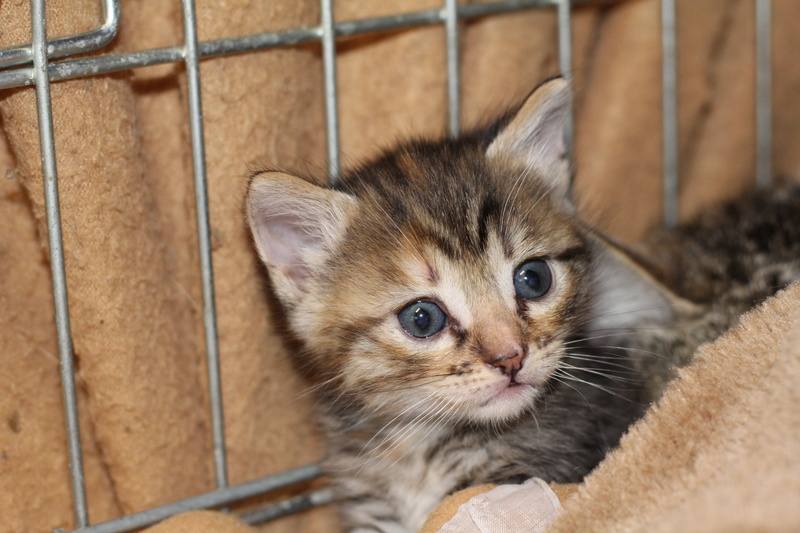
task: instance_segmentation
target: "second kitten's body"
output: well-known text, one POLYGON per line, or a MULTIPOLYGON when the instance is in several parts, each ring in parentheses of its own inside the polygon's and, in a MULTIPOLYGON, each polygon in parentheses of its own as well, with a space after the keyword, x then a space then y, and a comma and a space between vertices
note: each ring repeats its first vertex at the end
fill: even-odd
MULTIPOLYGON (((569 88, 558 78, 539 87, 516 113, 491 127, 453 140, 410 142, 349 173, 335 187, 322 187, 277 171, 255 175, 248 196, 248 217, 259 254, 268 268, 273 288, 286 313, 290 333, 299 344, 298 362, 316 380, 322 418, 328 437, 326 468, 334 480, 346 524, 352 531, 398 533, 416 531, 444 496, 466 486, 487 482, 519 482, 532 476, 559 482, 580 481, 599 461, 671 375, 673 363, 684 364, 699 343, 715 338, 755 301, 797 277, 797 236, 719 262, 714 255, 735 247, 737 230, 718 229, 731 224, 719 218, 678 237, 666 237, 653 246, 646 265, 579 220, 569 196, 569 176, 563 160, 562 121, 569 88)), ((789 221, 762 216, 762 223, 742 223, 738 229, 761 235, 789 221)), ((786 189, 787 208, 799 228, 800 193, 786 189)))
POLYGON ((674 230, 662 230, 651 236, 642 246, 641 251, 649 257, 648 263, 659 279, 677 295, 692 303, 693 308, 676 313, 670 321, 663 322, 643 320, 636 329, 618 340, 626 346, 651 401, 657 398, 675 374, 675 368, 689 363, 696 348, 701 344, 712 340, 734 325, 742 314, 800 277, 800 183, 786 183, 764 192, 747 192, 745 196, 721 206, 708 209, 695 220, 674 230), (637 351, 643 355, 636 358, 637 351))

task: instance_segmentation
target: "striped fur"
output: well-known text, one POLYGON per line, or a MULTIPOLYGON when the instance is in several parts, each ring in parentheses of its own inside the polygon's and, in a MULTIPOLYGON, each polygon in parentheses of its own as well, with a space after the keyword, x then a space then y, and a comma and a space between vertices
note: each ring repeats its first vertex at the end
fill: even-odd
MULTIPOLYGON (((670 375, 672 361, 684 361, 695 345, 716 335, 736 318, 728 313, 709 327, 705 318, 718 315, 719 294, 697 299, 693 285, 677 283, 664 269, 642 263, 580 221, 570 200, 561 133, 565 88, 564 80, 551 80, 535 91, 517 112, 486 128, 452 139, 411 141, 344 175, 336 187, 322 187, 282 172, 259 172, 251 181, 247 210, 257 249, 268 270, 274 291, 286 314, 289 335, 298 347, 297 362, 314 381, 329 445, 326 466, 339 493, 343 518, 350 531, 406 532, 418 530, 432 509, 449 493, 476 483, 521 481, 534 476, 557 482, 577 482, 594 467, 670 375), (416 338, 403 331, 397 315, 406 304, 419 300, 437 301, 448 317, 445 329, 429 338, 416 338), (514 294, 514 270, 531 257, 546 260, 553 277, 552 287, 543 297, 527 301, 514 294), (509 374, 490 361, 507 346, 523 346, 521 369, 509 374), (688 336, 675 329, 675 324, 694 327, 688 336)), ((797 276, 796 262, 774 277, 778 286, 797 276)), ((678 249, 675 238, 661 237, 658 250, 678 249)), ((752 304, 753 297, 744 293, 736 313, 752 304)), ((699 279, 709 273, 698 268, 691 273, 699 279)))

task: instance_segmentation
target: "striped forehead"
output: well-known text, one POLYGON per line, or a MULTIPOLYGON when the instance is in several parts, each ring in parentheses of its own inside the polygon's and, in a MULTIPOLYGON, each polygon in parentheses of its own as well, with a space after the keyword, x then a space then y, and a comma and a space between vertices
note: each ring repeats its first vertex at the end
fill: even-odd
POLYGON ((507 257, 512 255, 513 239, 546 237, 550 233, 554 212, 548 190, 538 180, 521 175, 519 169, 508 170, 489 163, 482 157, 456 157, 449 159, 402 152, 363 173, 349 176, 346 188, 362 200, 365 212, 382 220, 381 225, 428 239, 444 253, 454 260, 462 260, 471 255, 478 257, 486 253, 489 236, 494 233, 503 245, 502 251, 507 257))
POLYGON ((384 226, 392 227, 403 234, 412 236, 419 247, 434 247, 454 261, 463 262, 479 258, 487 253, 490 236, 499 238, 503 246, 499 252, 509 255, 509 242, 501 220, 501 203, 494 192, 456 187, 443 187, 437 191, 425 190, 402 191, 377 188, 368 193, 367 210, 377 214, 378 218, 389 218, 384 226))
POLYGON ((419 298, 429 298, 439 301, 447 307, 450 314, 458 319, 463 327, 469 328, 477 312, 482 306, 514 308, 513 284, 511 280, 512 262, 503 254, 501 241, 495 236, 491 235, 487 238, 485 253, 480 256, 469 256, 452 257, 437 246, 428 243, 417 248, 418 253, 404 254, 396 261, 406 280, 398 297, 399 302, 419 298))

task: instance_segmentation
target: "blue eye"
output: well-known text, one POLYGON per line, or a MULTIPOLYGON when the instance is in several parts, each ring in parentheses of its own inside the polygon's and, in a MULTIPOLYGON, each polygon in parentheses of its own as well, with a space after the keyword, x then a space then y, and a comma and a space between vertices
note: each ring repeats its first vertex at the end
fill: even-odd
POLYGON ((444 312, 437 304, 427 301, 419 301, 408 305, 398 313, 398 318, 401 325, 406 332, 415 337, 420 338, 427 338, 437 333, 443 329, 447 322, 447 318, 444 312))
POLYGON ((525 262, 518 267, 514 275, 514 286, 517 294, 520 298, 527 299, 535 299, 544 296, 550 289, 552 282, 552 277, 550 269, 545 261, 540 259, 533 259, 525 262))

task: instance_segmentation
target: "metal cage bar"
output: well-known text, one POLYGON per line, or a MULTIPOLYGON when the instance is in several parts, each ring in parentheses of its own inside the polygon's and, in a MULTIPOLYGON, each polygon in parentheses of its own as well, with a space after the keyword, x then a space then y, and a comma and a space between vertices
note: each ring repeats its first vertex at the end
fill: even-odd
POLYGON ((331 181, 334 182, 338 180, 340 165, 339 159, 340 154, 338 116, 337 78, 336 69, 336 55, 335 30, 332 0, 320 0, 321 14, 321 24, 319 28, 321 38, 323 53, 324 85, 327 137, 328 163, 328 169, 331 181))
MULTIPOLYGON (((0 50, 0 67, 33 64, 0 71, 0 89, 35 84, 41 146, 56 321, 76 529, 83 533, 117 533, 145 527, 183 511, 205 508, 218 508, 240 500, 313 479, 320 475, 320 467, 314 464, 228 487, 209 225, 208 198, 199 67, 200 59, 309 42, 322 43, 329 170, 333 180, 338 176, 340 155, 336 69, 336 39, 374 32, 437 24, 445 25, 447 52, 449 131, 455 136, 460 128, 459 20, 544 7, 557 8, 560 74, 571 79, 571 6, 594 0, 507 0, 489 3, 458 5, 457 0, 444 0, 443 8, 351 21, 335 22, 331 0, 320 0, 321 25, 198 43, 194 0, 182 0, 185 38, 184 45, 136 52, 51 62, 47 59, 98 49, 111 41, 119 29, 120 11, 118 0, 103 0, 104 21, 100 27, 84 34, 46 41, 45 0, 31 0, 32 44, 0 50), (90 527, 84 484, 64 263, 49 82, 175 62, 184 62, 186 67, 201 276, 203 286, 204 316, 217 490, 90 527)), ((678 170, 675 0, 661 0, 662 13, 664 146, 664 220, 669 227, 678 222, 678 170)), ((771 177, 771 141, 770 0, 756 0, 757 92, 757 162, 759 187, 767 186, 771 177)), ((302 495, 241 516, 246 522, 257 523, 331 501, 334 496, 328 488, 302 495)), ((572 156, 574 121, 571 104, 565 135, 570 160, 572 156)), ((598 0, 609 4, 616 0, 598 0)))
MULTIPOLYGON (((559 66, 561 76, 571 81, 572 77, 572 52, 571 11, 571 4, 570 0, 559 0, 557 8, 558 28, 559 66)), ((573 99, 571 94, 564 125, 564 137, 567 161, 570 167, 570 172, 573 172, 574 152, 574 116, 573 99)))
POLYGON ((772 184, 772 104, 771 100, 772 80, 771 47, 771 0, 755 0, 756 45, 756 181, 758 189, 766 189, 772 184))
MULTIPOLYGON (((88 527, 76 529, 73 533, 118 533, 130 531, 151 525, 182 512, 203 509, 216 508, 288 486, 314 479, 321 474, 319 465, 313 464, 233 486, 227 487, 169 504, 149 509, 88 527)), ((269 518, 276 518, 300 509, 289 506, 284 503, 268 508, 262 512, 270 512, 269 518)), ((323 496, 318 495, 314 503, 319 504, 328 502, 323 496)))
MULTIPOLYGON (((183 60, 183 48, 177 46, 152 49, 122 54, 112 54, 96 57, 59 61, 48 66, 51 81, 57 81, 139 68, 183 60)), ((323 30, 318 26, 208 41, 198 43, 200 58, 207 58, 322 40, 323 30)), ((333 24, 333 35, 340 38, 387 30, 408 28, 423 25, 441 24, 446 20, 442 9, 420 11, 397 15, 342 22, 333 24)), ((487 4, 471 4, 458 7, 458 19, 468 19, 532 9, 557 6, 561 0, 506 0, 487 4)), ((33 85, 33 73, 31 67, 0 71, 0 89, 33 85)), ((572 5, 587 3, 612 3, 619 0, 572 0, 572 5)))
POLYGON ((200 81, 196 15, 194 0, 182 0, 183 9, 185 54, 184 59, 186 67, 190 130, 191 138, 199 254, 203 299, 203 310, 209 394, 212 426, 213 453, 217 488, 222 488, 228 485, 220 370, 213 269, 211 247, 203 122, 202 103, 200 88, 200 81))
MULTIPOLYGON (((103 22, 94 30, 76 35, 53 39, 47 42, 47 55, 51 58, 63 57, 69 55, 91 51, 101 48, 110 43, 117 34, 120 26, 121 11, 118 0, 103 0, 102 4, 103 16, 103 22)), ((30 45, 0 49, 0 68, 5 67, 24 64, 32 62, 33 58, 32 46, 30 45)))
POLYGON ((460 61, 459 38, 459 17, 457 0, 445 0, 443 15, 445 21, 446 37, 447 61, 448 107, 448 122, 450 135, 455 138, 460 132, 460 61))
POLYGON ((57 171, 48 68, 46 33, 46 16, 44 0, 31 0, 33 72, 36 86, 36 96, 43 176, 44 182, 47 225, 55 314, 63 395, 74 515, 79 528, 88 524, 88 516, 74 374, 74 365, 66 281, 57 176, 57 171))
POLYGON ((678 165, 677 85, 676 13, 675 0, 661 0, 662 63, 663 143, 664 172, 663 179, 663 197, 664 225, 670 228, 675 227, 678 221, 679 172, 678 165))
POLYGON ((274 505, 242 515, 238 518, 249 524, 258 524, 281 517, 286 515, 304 510, 333 501, 334 495, 332 489, 323 489, 311 493, 307 495, 296 496, 274 505))

